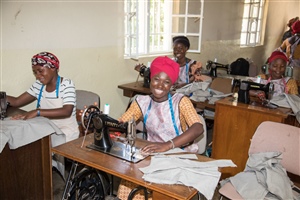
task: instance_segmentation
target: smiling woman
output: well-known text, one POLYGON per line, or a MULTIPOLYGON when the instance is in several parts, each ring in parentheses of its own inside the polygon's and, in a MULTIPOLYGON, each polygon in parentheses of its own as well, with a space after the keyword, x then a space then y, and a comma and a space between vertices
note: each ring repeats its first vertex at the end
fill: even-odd
MULTIPOLYGON (((59 76, 58 72, 60 67, 60 63, 58 59, 54 54, 47 52, 40 52, 32 57, 31 61, 32 63, 32 70, 36 80, 30 88, 18 97, 7 96, 7 100, 10 104, 10 106, 17 107, 21 107, 37 100, 37 104, 36 109, 27 112, 21 115, 13 116, 12 119, 29 119, 41 116, 51 119, 55 125, 62 130, 65 136, 65 141, 69 141, 78 138, 79 132, 76 119, 76 100, 75 87, 73 81, 67 78, 59 76)), ((61 144, 61 140, 60 142, 53 140, 51 144, 55 146, 61 144)))
MULTIPOLYGON (((178 147, 190 152, 198 152, 198 145, 195 140, 203 133, 204 129, 200 119, 189 98, 179 93, 171 94, 170 89, 177 80, 179 72, 179 64, 167 57, 158 57, 151 62, 150 71, 151 77, 150 85, 151 95, 138 95, 127 111, 123 114, 119 120, 125 122, 130 121, 134 115, 134 121, 143 121, 144 126, 147 131, 147 139, 150 143, 141 149, 142 153, 149 154, 151 153, 164 152, 178 147)), ((125 181, 122 181, 120 185, 120 189, 118 197, 125 200, 129 193, 137 185, 129 184, 125 181)))

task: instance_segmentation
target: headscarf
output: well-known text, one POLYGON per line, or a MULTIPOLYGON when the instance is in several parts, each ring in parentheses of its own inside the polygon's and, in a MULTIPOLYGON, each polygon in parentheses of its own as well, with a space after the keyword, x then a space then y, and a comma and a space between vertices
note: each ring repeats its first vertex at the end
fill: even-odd
POLYGON ((299 20, 299 17, 295 17, 295 18, 290 19, 287 24, 288 27, 291 27, 295 22, 299 20))
POLYGON ((300 21, 299 20, 295 22, 292 24, 292 30, 293 34, 300 33, 300 21))
POLYGON ((32 66, 37 65, 44 66, 42 67, 54 68, 59 69, 59 61, 57 57, 53 54, 48 52, 42 52, 37 54, 32 57, 32 66))
POLYGON ((284 61, 288 62, 288 58, 287 58, 286 54, 280 51, 274 51, 268 59, 268 63, 270 64, 275 60, 279 58, 284 60, 284 61))
POLYGON ((173 60, 166 56, 160 56, 162 57, 158 57, 153 60, 150 67, 150 78, 161 72, 165 72, 169 77, 171 80, 173 85, 177 80, 179 75, 179 64, 177 63, 173 60))
POLYGON ((188 38, 184 36, 176 36, 174 37, 173 38, 173 44, 178 43, 180 43, 187 47, 189 50, 190 46, 190 43, 188 38))

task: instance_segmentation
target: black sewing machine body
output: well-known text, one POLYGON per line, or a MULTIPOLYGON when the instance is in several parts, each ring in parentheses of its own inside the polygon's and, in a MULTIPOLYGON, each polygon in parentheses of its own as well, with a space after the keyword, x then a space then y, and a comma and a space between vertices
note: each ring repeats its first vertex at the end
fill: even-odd
POLYGON ((273 94, 274 88, 274 86, 272 82, 270 82, 267 84, 263 84, 250 81, 241 81, 239 86, 238 95, 238 102, 240 102, 248 104, 250 103, 250 96, 249 91, 252 90, 259 90, 263 91, 266 95, 267 100, 271 100, 273 94))
POLYGON ((82 124, 86 131, 89 130, 94 132, 94 143, 87 146, 87 147, 101 152, 106 153, 119 158, 132 162, 137 162, 145 158, 147 156, 143 156, 136 157, 134 153, 138 150, 135 146, 136 134, 135 124, 136 125, 134 121, 127 122, 125 123, 121 123, 117 120, 112 118, 105 114, 100 111, 98 107, 94 106, 90 106, 86 108, 82 115, 82 124), (125 138, 122 138, 123 142, 115 141, 111 140, 110 131, 115 131, 125 133, 125 138))
POLYGON ((143 87, 150 88, 150 67, 146 67, 145 65, 141 64, 135 66, 135 70, 138 71, 140 76, 144 78, 143 87))
POLYGON ((209 75, 213 77, 217 77, 217 69, 219 68, 226 69, 227 74, 230 74, 231 68, 230 70, 230 66, 229 64, 225 65, 220 63, 214 62, 210 60, 208 60, 206 64, 206 69, 210 71, 209 75))

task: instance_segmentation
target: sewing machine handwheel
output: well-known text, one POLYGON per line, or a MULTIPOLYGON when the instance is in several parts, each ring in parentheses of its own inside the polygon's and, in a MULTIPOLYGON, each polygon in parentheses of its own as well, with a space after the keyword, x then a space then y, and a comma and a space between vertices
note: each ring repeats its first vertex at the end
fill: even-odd
POLYGON ((84 129, 93 129, 93 123, 89 123, 91 115, 91 114, 98 113, 100 114, 101 112, 99 108, 93 105, 90 105, 90 106, 86 108, 83 112, 81 116, 81 122, 84 129), (87 127, 88 126, 90 127, 87 127))

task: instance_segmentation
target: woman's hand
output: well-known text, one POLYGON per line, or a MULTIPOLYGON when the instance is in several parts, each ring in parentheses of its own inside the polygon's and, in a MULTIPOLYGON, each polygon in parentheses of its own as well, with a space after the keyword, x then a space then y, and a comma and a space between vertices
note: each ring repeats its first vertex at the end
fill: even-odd
POLYGON ((13 120, 25 120, 37 117, 37 110, 34 110, 30 111, 24 114, 19 114, 11 117, 10 119, 13 120))
POLYGON ((141 153, 146 154, 156 153, 163 152, 170 150, 172 147, 172 143, 168 141, 168 142, 159 143, 159 142, 152 143, 147 145, 141 149, 141 153))

